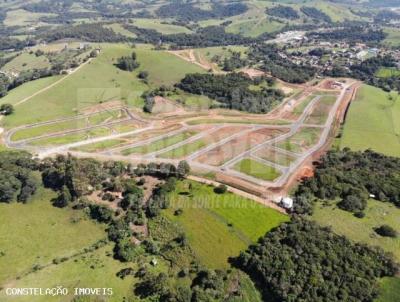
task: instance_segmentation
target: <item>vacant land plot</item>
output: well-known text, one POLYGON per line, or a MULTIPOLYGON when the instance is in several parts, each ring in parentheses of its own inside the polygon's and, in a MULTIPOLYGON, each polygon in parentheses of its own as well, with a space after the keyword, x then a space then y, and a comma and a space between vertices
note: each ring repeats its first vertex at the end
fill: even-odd
POLYGON ((187 124, 191 125, 206 124, 219 124, 223 123, 240 124, 258 124, 263 125, 261 124, 270 125, 284 125, 289 124, 289 122, 284 120, 277 120, 255 119, 251 119, 244 117, 234 119, 230 118, 212 119, 205 118, 199 119, 194 119, 187 122, 187 124))
POLYGON ((302 128, 291 137, 277 144, 277 147, 293 152, 297 153, 301 153, 308 149, 317 143, 321 134, 322 130, 321 128, 302 128))
POLYGON ((197 133, 196 131, 185 131, 180 133, 179 133, 150 143, 146 145, 126 149, 121 152, 123 155, 138 154, 144 154, 158 151, 178 143, 183 141, 189 138, 197 133))
POLYGON ((105 233, 102 226, 86 219, 82 212, 65 209, 59 209, 52 206, 50 200, 55 197, 54 193, 48 190, 40 189, 36 194, 34 200, 27 204, 16 203, 10 204, 0 203, 0 219, 2 223, 0 230, 0 240, 1 238, 0 251, 5 254, 0 258, 0 286, 22 274, 28 272, 35 265, 44 265, 51 263, 52 259, 59 257, 69 256, 105 237, 105 233))
POLYGON ((127 37, 131 38, 135 38, 136 36, 137 35, 125 29, 121 24, 117 23, 113 23, 113 24, 106 25, 103 27, 112 29, 115 33, 120 34, 127 37))
POLYGON ((160 155, 160 157, 169 158, 181 158, 190 154, 206 146, 217 142, 234 134, 246 129, 245 127, 236 126, 228 126, 221 129, 214 131, 207 135, 193 142, 191 142, 180 147, 164 153, 160 155))
POLYGON ((12 137, 12 140, 16 141, 24 139, 37 137, 42 135, 46 135, 56 133, 60 133, 64 131, 73 130, 99 125, 106 122, 110 122, 125 118, 127 114, 122 110, 112 110, 108 111, 102 112, 99 113, 71 120, 53 123, 22 129, 14 133, 12 137))
POLYGON ((168 218, 180 224, 187 235, 188 240, 196 255, 204 265, 208 265, 213 268, 228 268, 228 257, 235 256, 250 243, 254 242, 261 236, 281 223, 288 220, 288 217, 272 209, 263 206, 252 201, 230 193, 220 195, 213 193, 213 187, 202 185, 198 183, 189 181, 178 182, 175 192, 170 194, 171 207, 165 213, 168 218), (177 216, 173 214, 178 208, 183 210, 181 215, 177 216))
POLYGON ((342 235, 344 235, 355 241, 361 242, 380 247, 389 252, 393 253, 398 262, 400 259, 400 238, 381 237, 374 232, 373 228, 377 227, 383 224, 387 224, 391 226, 399 232, 400 232, 400 221, 398 218, 400 214, 400 209, 395 207, 393 204, 373 200, 369 200, 367 208, 365 211, 366 216, 361 219, 357 218, 351 213, 342 210, 336 207, 335 204, 325 206, 319 203, 315 207, 313 216, 310 218, 325 226, 331 226, 334 231, 342 235))
POLYGON ((282 166, 288 166, 297 159, 294 157, 279 151, 273 148, 265 148, 267 149, 262 149, 256 153, 256 157, 257 156, 268 161, 275 163, 282 166))
POLYGON ((272 167, 252 159, 247 158, 242 160, 234 165, 234 169, 240 172, 254 177, 260 179, 268 181, 272 181, 274 180, 282 174, 279 171, 272 167))
POLYGON ((380 89, 370 86, 364 85, 358 92, 356 99, 352 102, 349 110, 347 116, 340 145, 341 148, 348 147, 354 150, 364 150, 370 148, 378 152, 393 156, 400 156, 400 101, 395 101, 400 99, 399 95, 395 93, 389 94, 380 89))
POLYGON ((218 166, 248 150, 263 142, 276 136, 283 133, 283 130, 271 129, 267 129, 263 128, 243 135, 233 139, 224 144, 213 149, 203 154, 196 159, 199 162, 211 165, 218 166))
POLYGON ((104 136, 111 135, 112 133, 111 129, 106 127, 99 127, 92 129, 88 130, 84 130, 77 132, 69 134, 63 135, 59 135, 52 137, 40 138, 36 140, 31 141, 29 145, 38 146, 54 146, 67 144, 77 142, 83 141, 88 139, 93 138, 104 136))
POLYGON ((326 123, 330 111, 336 100, 336 96, 323 96, 315 105, 310 114, 307 118, 306 117, 305 123, 310 124, 322 125, 326 123))

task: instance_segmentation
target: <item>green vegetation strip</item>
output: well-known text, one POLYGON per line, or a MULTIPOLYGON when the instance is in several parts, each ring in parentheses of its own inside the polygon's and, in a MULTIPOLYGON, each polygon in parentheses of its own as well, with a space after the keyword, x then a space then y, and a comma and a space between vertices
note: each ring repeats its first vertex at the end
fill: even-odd
POLYGON ((167 138, 158 140, 147 145, 131 148, 126 149, 121 152, 123 155, 127 155, 135 153, 144 154, 158 151, 178 143, 187 139, 196 134, 196 132, 192 131, 184 131, 184 132, 168 137, 167 138))
POLYGON ((260 179, 269 181, 273 181, 274 180, 282 174, 279 171, 272 167, 264 164, 252 159, 244 159, 236 164, 235 163, 234 169, 240 172, 254 177, 260 179))
POLYGON ((181 158, 186 156, 206 146, 206 142, 203 140, 198 140, 187 144, 186 144, 180 147, 161 154, 160 157, 167 158, 181 158))

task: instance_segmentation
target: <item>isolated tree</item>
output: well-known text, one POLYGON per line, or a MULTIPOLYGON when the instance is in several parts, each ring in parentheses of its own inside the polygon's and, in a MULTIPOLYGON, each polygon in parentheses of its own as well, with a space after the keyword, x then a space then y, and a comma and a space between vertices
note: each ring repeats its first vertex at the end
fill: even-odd
POLYGON ((183 178, 188 175, 190 171, 190 167, 188 163, 185 161, 180 161, 177 168, 177 173, 178 177, 183 178))
POLYGON ((384 237, 390 237, 394 238, 397 237, 397 233, 395 229, 390 226, 385 224, 386 225, 381 225, 381 226, 375 229, 375 232, 380 235, 384 237))
POLYGON ((227 192, 227 186, 223 184, 218 185, 220 186, 214 188, 214 192, 218 194, 225 194, 223 193, 227 192))
POLYGON ((72 200, 72 197, 70 193, 68 188, 65 186, 64 185, 60 193, 56 199, 54 200, 53 205, 57 207, 62 208, 66 207, 72 200))
POLYGON ((7 104, 2 104, 0 107, 0 113, 3 115, 9 115, 13 113, 14 112, 14 108, 13 105, 6 103, 7 104))

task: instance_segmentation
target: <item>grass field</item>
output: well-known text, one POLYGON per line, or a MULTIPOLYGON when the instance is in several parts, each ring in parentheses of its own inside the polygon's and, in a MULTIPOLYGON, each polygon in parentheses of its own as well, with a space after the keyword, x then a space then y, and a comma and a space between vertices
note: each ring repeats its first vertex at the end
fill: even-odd
POLYGON ((56 196, 49 190, 39 189, 33 201, 27 204, 16 203, 10 204, 0 203, 0 218, 1 222, 0 235, 1 242, 0 249, 5 255, 0 258, 0 285, 28 271, 36 264, 43 265, 47 264, 57 257, 69 256, 105 237, 105 233, 103 227, 92 222, 85 218, 82 212, 56 208, 51 205, 50 200, 56 196))
POLYGON ((400 70, 395 68, 382 68, 377 72, 376 76, 383 78, 398 76, 400 76, 400 70))
POLYGON ((103 27, 112 29, 115 33, 120 34, 127 37, 133 38, 137 37, 135 36, 137 35, 125 29, 121 24, 117 23, 113 23, 113 24, 106 25, 103 27))
POLYGON ((380 291, 380 296, 374 301, 377 302, 397 302, 399 301, 400 293, 400 278, 390 277, 386 277, 382 279, 381 278, 380 284, 381 286, 380 291))
POLYGON ((284 125, 289 124, 289 122, 282 120, 261 120, 239 119, 241 118, 233 119, 229 118, 221 119, 210 119, 205 118, 201 119, 197 119, 188 121, 187 124, 191 125, 208 124, 219 124, 223 123, 240 124, 257 124, 276 125, 284 125))
POLYGON ((387 36, 383 42, 383 43, 393 47, 400 46, 400 29, 396 28, 386 28, 385 27, 384 32, 387 33, 387 36))
POLYGON ((285 24, 270 20, 266 18, 261 19, 245 20, 241 20, 233 23, 226 28, 227 32, 239 34, 249 37, 256 37, 264 33, 269 33, 277 31, 283 28, 285 24))
POLYGON ((141 28, 153 29, 163 34, 168 34, 187 33, 192 33, 190 32, 192 31, 185 27, 171 24, 163 24, 162 25, 161 20, 151 19, 141 19, 143 18, 134 20, 134 25, 141 28))
POLYGON ((388 237, 382 237, 376 234, 373 229, 383 224, 387 224, 393 227, 400 233, 400 209, 395 207, 393 204, 373 200, 369 200, 367 209, 365 211, 366 216, 361 219, 354 217, 352 213, 337 208, 334 204, 325 206, 319 203, 315 206, 314 213, 311 218, 320 224, 326 226, 331 226, 334 231, 351 239, 357 241, 380 247, 389 252, 393 253, 396 259, 400 262, 400 238, 393 239, 388 237))
POLYGON ((123 150, 122 153, 123 155, 127 155, 135 153, 144 154, 158 151, 173 145, 185 140, 196 134, 196 132, 192 131, 184 131, 184 132, 173 135, 166 138, 151 143, 147 145, 141 146, 136 147, 123 150))
POLYGON ((42 135, 60 132, 70 130, 74 130, 87 127, 99 125, 105 122, 111 122, 123 117, 120 110, 111 110, 91 115, 90 117, 83 117, 72 120, 49 124, 44 125, 30 128, 22 129, 14 133, 14 135, 10 138, 13 140, 18 140, 36 137, 42 135))
POLYGON ((46 56, 43 55, 38 57, 34 54, 30 54, 26 52, 24 52, 19 55, 1 68, 2 71, 11 72, 18 72, 34 69, 41 69, 50 67, 50 65, 49 61, 46 56))
POLYGON ((300 153, 309 148, 313 145, 317 143, 321 133, 322 129, 320 128, 302 128, 291 137, 277 144, 277 147, 284 149, 291 152, 300 153))
POLYGON ((206 143, 202 140, 201 139, 184 145, 180 147, 166 152, 159 155, 161 156, 158 157, 167 158, 181 158, 186 156, 206 146, 206 143))
POLYGON ((170 194, 171 208, 165 211, 165 215, 173 221, 179 223, 184 230, 191 245, 200 261, 204 264, 214 268, 228 268, 228 257, 238 255, 240 251, 246 248, 249 243, 254 242, 272 228, 289 219, 288 217, 276 211, 231 193, 227 193, 219 195, 214 193, 212 187, 189 181, 179 181, 175 191, 170 194), (176 216, 174 213, 176 209, 183 209, 183 214, 176 216))
POLYGON ((359 91, 356 99, 352 102, 346 119, 340 144, 340 148, 349 147, 354 150, 364 150, 370 148, 378 152, 393 156, 400 156, 400 97, 392 92, 393 100, 388 99, 389 94, 380 89, 370 86, 364 85, 359 91))
MULTIPOLYGON (((203 72, 201 68, 180 59, 173 55, 166 52, 153 51, 149 47, 139 46, 135 49, 141 66, 133 72, 123 71, 114 66, 119 57, 128 55, 133 51, 128 45, 110 44, 101 44, 102 51, 99 56, 60 83, 41 93, 16 108, 16 113, 4 119, 4 126, 9 127, 38 122, 72 115, 81 109, 108 101, 118 100, 128 105, 142 107, 144 102, 140 97, 142 93, 150 88, 136 77, 139 70, 145 70, 149 72, 149 83, 157 87, 162 84, 171 85, 179 81, 186 73, 203 72)), ((25 85, 16 89, 24 91, 25 85)), ((35 91, 29 85, 30 92, 35 91)), ((27 92, 21 92, 24 96, 27 92)))
POLYGON ((254 177, 260 179, 270 181, 272 181, 281 175, 281 173, 277 170, 271 166, 269 166, 255 160, 250 159, 246 158, 235 164, 234 169, 240 172, 254 177))
POLYGON ((139 47, 134 50, 137 54, 138 60, 140 64, 138 71, 149 71, 149 82, 154 85, 160 86, 161 85, 172 85, 180 81, 187 73, 204 73, 205 71, 201 67, 181 59, 174 55, 164 51, 158 51, 152 50, 147 46, 143 47, 139 47))
POLYGON ((62 78, 64 76, 51 76, 53 77, 48 77, 28 82, 8 92, 6 96, 0 99, 0 104, 9 103, 15 105, 19 101, 24 99, 30 96, 36 92, 48 86, 62 78))

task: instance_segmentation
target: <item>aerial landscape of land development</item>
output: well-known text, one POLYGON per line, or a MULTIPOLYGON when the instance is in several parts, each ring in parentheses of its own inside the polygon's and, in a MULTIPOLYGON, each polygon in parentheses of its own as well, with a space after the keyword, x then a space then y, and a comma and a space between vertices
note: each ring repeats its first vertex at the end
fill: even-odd
POLYGON ((400 0, 0 0, 0 301, 122 302, 139 301, 198 302, 202 301, 251 302, 400 302, 400 0))

